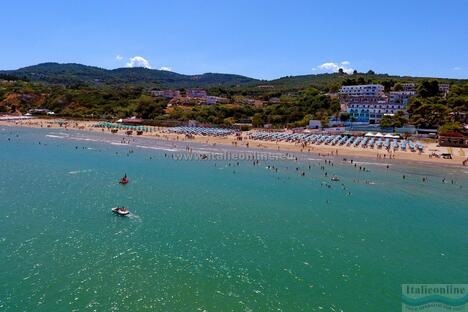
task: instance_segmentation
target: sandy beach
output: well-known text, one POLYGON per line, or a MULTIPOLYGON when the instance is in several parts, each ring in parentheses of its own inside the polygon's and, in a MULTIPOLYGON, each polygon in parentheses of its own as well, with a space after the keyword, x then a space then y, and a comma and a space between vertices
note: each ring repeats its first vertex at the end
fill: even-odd
MULTIPOLYGON (((388 151, 384 149, 341 146, 319 145, 312 144, 304 146, 300 143, 263 141, 248 139, 249 132, 242 133, 241 140, 233 135, 221 137, 196 135, 190 138, 180 134, 169 133, 168 128, 160 127, 154 127, 152 132, 144 132, 140 137, 154 138, 166 140, 194 142, 212 145, 225 145, 242 149, 249 148, 253 148, 287 152, 308 152, 323 155, 337 155, 345 157, 364 157, 378 159, 414 161, 416 163, 420 162, 447 165, 463 166, 463 161, 468 158, 468 148, 459 148, 441 147, 435 142, 424 142, 425 146, 424 153, 398 150, 392 150, 388 151), (453 158, 449 159, 430 157, 433 152, 438 154, 445 153, 451 153, 453 158)), ((50 119, 33 118, 35 119, 8 121, 0 120, 0 126, 28 127, 33 128, 45 128, 99 132, 106 132, 110 133, 111 130, 93 127, 97 121, 66 120, 66 123, 62 124, 50 119)), ((118 130, 120 135, 125 134, 124 130, 118 130)), ((137 136, 134 132, 133 136, 137 136)))

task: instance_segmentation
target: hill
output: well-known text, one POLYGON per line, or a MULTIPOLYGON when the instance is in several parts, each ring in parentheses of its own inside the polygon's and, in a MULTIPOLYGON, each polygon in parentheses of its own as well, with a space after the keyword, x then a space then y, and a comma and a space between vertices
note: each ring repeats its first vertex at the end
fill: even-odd
POLYGON ((256 96, 266 94, 290 91, 298 91, 311 86, 326 92, 336 92, 341 85, 373 83, 377 83, 410 82, 418 83, 427 79, 435 79, 440 82, 451 83, 463 83, 467 80, 424 77, 399 76, 384 74, 377 74, 371 71, 364 73, 355 73, 351 75, 341 73, 333 73, 287 76, 272 80, 261 80, 234 74, 208 73, 197 75, 186 75, 175 72, 143 68, 121 68, 110 70, 97 67, 71 63, 64 64, 56 63, 44 63, 13 70, 6 70, 0 71, 0 79, 11 80, 15 78, 33 82, 40 82, 74 87, 85 86, 107 86, 130 85, 151 88, 212 88, 217 87, 256 96))
POLYGON ((43 82, 53 84, 59 84, 68 86, 85 85, 122 85, 127 84, 151 87, 169 87, 176 88, 203 87, 205 88, 219 86, 225 87, 255 83, 258 80, 240 75, 227 74, 209 73, 198 75, 185 75, 173 72, 153 69, 141 68, 121 68, 110 70, 97 67, 71 63, 64 64, 54 63, 43 63, 37 65, 25 67, 15 70, 8 70, 0 71, 0 75, 15 77, 26 80, 43 82))

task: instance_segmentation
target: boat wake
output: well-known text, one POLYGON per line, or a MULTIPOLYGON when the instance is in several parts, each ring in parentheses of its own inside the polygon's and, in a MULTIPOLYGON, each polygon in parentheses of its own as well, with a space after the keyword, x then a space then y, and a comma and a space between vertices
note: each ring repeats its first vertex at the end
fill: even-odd
POLYGON ((68 173, 73 175, 76 174, 91 172, 93 171, 90 169, 85 169, 85 170, 69 171, 68 173))

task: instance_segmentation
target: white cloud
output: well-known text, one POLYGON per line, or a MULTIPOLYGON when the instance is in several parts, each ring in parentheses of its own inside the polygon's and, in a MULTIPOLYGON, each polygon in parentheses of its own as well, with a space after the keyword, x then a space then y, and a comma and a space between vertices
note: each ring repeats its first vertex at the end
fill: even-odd
POLYGON ((172 71, 172 68, 163 66, 159 68, 161 69, 159 70, 166 71, 172 71))
POLYGON ((321 70, 327 72, 338 72, 340 68, 346 73, 350 74, 355 70, 349 66, 351 65, 349 61, 343 61, 338 63, 331 62, 327 62, 320 65, 315 68, 313 68, 314 71, 319 70, 321 70))
POLYGON ((118 61, 124 60, 122 59, 124 58, 120 55, 116 55, 115 59, 118 61))
POLYGON ((131 58, 130 58, 128 63, 125 65, 128 67, 142 67, 146 68, 151 69, 151 66, 148 60, 143 57, 139 56, 135 56, 131 58))
POLYGON ((458 71, 462 69, 461 67, 457 66, 455 67, 453 67, 454 72, 455 71, 458 71))

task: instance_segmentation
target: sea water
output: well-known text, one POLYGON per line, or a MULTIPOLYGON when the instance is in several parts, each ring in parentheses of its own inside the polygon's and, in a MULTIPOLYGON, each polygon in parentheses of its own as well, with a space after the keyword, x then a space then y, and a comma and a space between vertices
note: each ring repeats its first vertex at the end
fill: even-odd
POLYGON ((461 167, 441 167, 382 160, 355 159, 352 164, 341 157, 327 158, 333 166, 317 155, 311 154, 288 155, 287 159, 258 161, 212 160, 204 161, 174 160, 176 153, 186 153, 187 145, 196 153, 248 152, 246 149, 131 138, 129 145, 117 135, 50 129, 24 129, 0 126, 0 311, 396 311, 401 309, 401 285, 405 283, 462 283, 467 281, 468 237, 468 169, 461 167), (131 212, 130 217, 119 217, 110 211, 117 205, 127 206, 131 212), (128 185, 119 185, 118 180, 126 173, 131 181, 128 185), (341 179, 336 182, 329 180, 334 174, 341 179))

